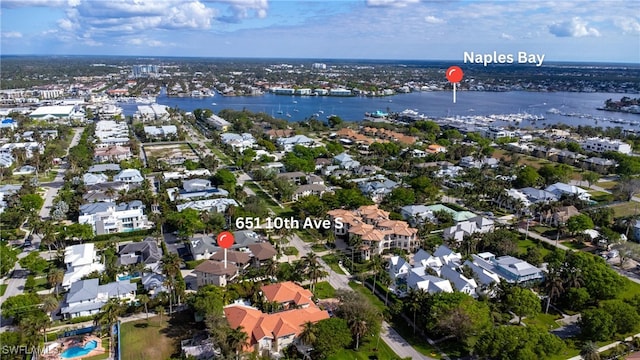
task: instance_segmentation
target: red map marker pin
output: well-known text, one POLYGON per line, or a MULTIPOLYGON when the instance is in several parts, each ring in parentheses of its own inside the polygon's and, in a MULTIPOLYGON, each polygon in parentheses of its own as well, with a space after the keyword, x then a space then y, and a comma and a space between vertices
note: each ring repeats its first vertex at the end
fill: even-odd
POLYGON ((447 80, 453 84, 453 103, 456 103, 456 84, 460 82, 462 79, 464 74, 461 68, 457 66, 452 66, 448 68, 446 72, 446 76, 447 80))
POLYGON ((464 74, 461 68, 457 66, 452 66, 447 69, 446 73, 446 77, 449 82, 453 83, 457 83, 461 81, 463 77, 464 74))
POLYGON ((230 248, 234 243, 234 234, 228 231, 224 231, 220 233, 219 233, 217 237, 217 243, 219 247, 226 249, 230 248))

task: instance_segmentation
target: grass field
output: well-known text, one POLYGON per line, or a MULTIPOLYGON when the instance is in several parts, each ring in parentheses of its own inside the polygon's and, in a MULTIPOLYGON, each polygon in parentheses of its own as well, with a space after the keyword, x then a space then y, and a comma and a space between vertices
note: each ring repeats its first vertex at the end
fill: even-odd
POLYGON ((524 256, 526 253, 528 248, 535 247, 539 247, 540 252, 543 257, 550 253, 551 251, 546 248, 541 244, 539 244, 536 240, 529 238, 526 240, 520 240, 517 242, 518 248, 520 255, 524 256))
POLYGON ((551 330, 555 329, 559 327, 559 324, 555 321, 561 317, 558 315, 541 313, 532 318, 526 318, 521 321, 529 326, 536 325, 546 329, 551 330))
POLYGON ((6 284, 0 284, 0 296, 3 296, 6 290, 8 285, 6 284))
POLYGON ((343 349, 332 356, 328 357, 329 360, 367 360, 371 359, 390 360, 400 359, 386 344, 383 340, 378 341, 377 336, 375 338, 360 344, 359 350, 351 349, 343 349))
POLYGON ((335 289, 326 281, 321 281, 323 282, 318 282, 315 287, 314 295, 318 298, 321 299, 333 298, 335 295, 335 289))
POLYGON ((612 194, 607 193, 599 191, 590 190, 589 193, 591 194, 591 198, 593 201, 602 202, 606 203, 614 201, 614 195, 612 194))
POLYGON ((164 332, 168 327, 167 316, 164 316, 162 322, 158 316, 150 318, 148 324, 146 320, 124 323, 122 325, 121 342, 122 340, 121 351, 123 360, 154 359, 169 359, 176 351, 174 340, 165 335, 164 332))
POLYGON ((598 182, 594 185, 596 185, 605 189, 610 190, 616 187, 619 184, 615 181, 601 181, 603 182, 598 182))
POLYGON ((338 265, 338 259, 335 255, 331 254, 328 254, 321 257, 327 264, 332 270, 339 274, 344 275, 344 272, 340 268, 338 265))
POLYGON ((625 277, 623 278, 624 286, 624 287, 622 291, 618 294, 618 298, 623 300, 627 300, 637 295, 640 295, 640 284, 634 282, 625 277))
POLYGON ((616 217, 623 217, 632 216, 636 214, 640 213, 640 203, 636 202, 626 202, 610 206, 614 211, 616 217))

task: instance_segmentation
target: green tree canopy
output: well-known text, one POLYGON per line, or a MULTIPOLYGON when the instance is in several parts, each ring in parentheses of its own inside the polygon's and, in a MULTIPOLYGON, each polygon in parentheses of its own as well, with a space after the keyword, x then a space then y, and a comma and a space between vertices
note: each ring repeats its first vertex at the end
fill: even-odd
POLYGON ((12 248, 4 243, 0 243, 0 276, 6 275, 13 267, 17 259, 18 250, 12 248))
POLYGON ((518 171, 516 180, 514 184, 517 188, 529 187, 533 187, 538 186, 542 182, 542 178, 536 169, 530 166, 524 166, 518 171))
POLYGON ((316 358, 324 359, 347 347, 352 341, 352 335, 346 320, 336 317, 323 320, 315 324, 315 334, 316 338, 313 342, 313 346, 316 358))
POLYGON ((211 315, 220 314, 222 313, 223 305, 223 290, 219 287, 211 285, 207 285, 199 288, 196 294, 189 298, 188 303, 193 309, 196 314, 205 318, 211 315))
POLYGON ((506 297, 505 305, 519 317, 519 321, 520 323, 523 316, 534 316, 541 312, 541 302, 537 295, 530 290, 516 285, 515 287, 511 288, 506 297))
POLYGON ((567 221, 567 229, 573 234, 581 233, 585 230, 592 229, 594 228, 594 224, 592 220, 588 215, 584 214, 580 214, 570 217, 567 221))
POLYGON ((34 274, 39 275, 43 275, 49 266, 47 261, 41 257, 38 251, 33 251, 35 252, 30 252, 27 256, 19 260, 20 265, 34 274))
POLYGON ((476 353, 483 357, 499 360, 509 360, 513 359, 532 360, 547 358, 552 355, 560 353, 564 349, 564 344, 561 339, 543 329, 533 326, 522 327, 524 326, 504 325, 488 331, 483 334, 476 343, 475 348, 476 353))
POLYGON ((613 316, 605 310, 601 308, 586 310, 582 312, 579 324, 581 331, 581 336, 585 339, 595 341, 601 341, 608 340, 612 337, 616 330, 613 316))

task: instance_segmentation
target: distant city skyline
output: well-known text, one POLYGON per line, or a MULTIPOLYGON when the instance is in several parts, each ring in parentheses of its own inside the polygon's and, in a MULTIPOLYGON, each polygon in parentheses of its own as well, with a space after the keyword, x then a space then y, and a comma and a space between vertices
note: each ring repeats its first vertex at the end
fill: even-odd
POLYGON ((1 0, 1 54, 6 55, 32 54, 45 55, 107 55, 272 58, 449 60, 462 62, 464 52, 513 54, 519 51, 546 55, 545 62, 567 61, 640 63, 640 3, 634 0, 590 1, 492 1, 470 0, 448 1, 392 0, 337 1, 194 0, 1 0))

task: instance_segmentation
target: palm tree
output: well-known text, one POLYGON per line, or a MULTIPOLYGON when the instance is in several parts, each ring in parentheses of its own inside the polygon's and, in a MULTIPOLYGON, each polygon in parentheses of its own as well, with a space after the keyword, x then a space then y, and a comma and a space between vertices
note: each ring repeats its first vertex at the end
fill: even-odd
POLYGON ((51 295, 47 296, 43 298, 43 303, 42 310, 49 314, 51 317, 51 313, 58 308, 59 304, 59 302, 57 298, 51 295))
POLYGON ((388 295, 390 291, 388 288, 391 285, 392 281, 391 277, 388 272, 384 271, 383 270, 380 274, 379 280, 378 280, 381 284, 381 285, 385 287, 385 306, 389 305, 388 304, 388 295))
POLYGON ((235 329, 231 329, 228 335, 227 340, 231 348, 235 350, 237 359, 240 359, 240 355, 242 351, 246 345, 248 341, 248 335, 244 331, 242 326, 235 329))
POLYGON ((315 342, 316 338, 316 330, 315 325, 314 323, 310 321, 306 321, 303 326, 303 330, 300 335, 300 339, 304 344, 311 345, 315 342))
POLYGON ((139 302, 144 305, 146 316, 147 322, 149 318, 148 305, 149 301, 150 303, 150 299, 147 295, 141 294, 143 295, 139 295, 138 298, 139 302))
POLYGON ((105 325, 109 333, 111 347, 114 344, 113 333, 110 328, 117 322, 119 316, 123 310, 121 305, 117 299, 110 299, 102 308, 100 312, 94 317, 94 325, 96 326, 100 325, 104 329, 105 325))
POLYGON ((598 351, 598 347, 596 343, 589 341, 588 340, 581 348, 580 352, 580 356, 585 360, 600 360, 600 356, 598 351))
POLYGON ((377 277, 379 273, 383 270, 381 257, 378 255, 376 255, 372 257, 371 262, 372 269, 374 276, 372 287, 372 294, 375 294, 375 290, 377 277))
POLYGON ((157 307, 156 305, 155 312, 159 315, 160 319, 160 322, 162 322, 163 315, 165 314, 165 308, 163 306, 159 305, 157 307))
POLYGON ((161 264, 162 272, 167 278, 165 281, 165 285, 167 286, 169 291, 170 309, 169 313, 172 314, 172 300, 174 295, 175 285, 175 278, 180 271, 180 267, 182 263, 182 259, 177 254, 169 252, 162 257, 161 264))
POLYGON ((268 259, 261 267, 265 276, 272 278, 276 276, 278 271, 278 263, 272 259, 268 259))
POLYGON ((415 335, 416 327, 417 327, 416 320, 416 315, 417 311, 421 309, 423 305, 423 303, 426 298, 426 293, 421 289, 416 290, 412 288, 409 292, 408 300, 407 305, 409 309, 413 312, 413 324, 414 330, 413 335, 415 335))
POLYGON ((368 325, 366 321, 361 319, 358 319, 351 324, 350 328, 352 332, 356 335, 356 351, 358 350, 359 346, 359 341, 361 337, 361 336, 365 335, 368 330, 368 325))
POLYGON ((546 288, 548 296, 548 299, 545 311, 545 313, 548 313, 549 307, 552 300, 560 296, 564 290, 563 279, 557 271, 550 271, 546 279, 546 288))
POLYGON ((350 238, 350 240, 352 249, 352 263, 351 270, 352 274, 354 272, 355 256, 355 249, 357 248, 359 249, 362 244, 362 240, 360 236, 356 235, 350 238))
POLYGON ((57 268, 53 268, 48 272, 47 276, 47 280, 51 287, 54 287, 55 289, 56 296, 58 296, 58 289, 64 278, 64 271, 61 269, 57 268))

